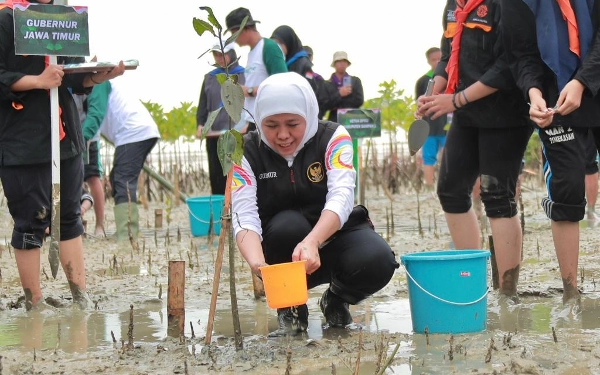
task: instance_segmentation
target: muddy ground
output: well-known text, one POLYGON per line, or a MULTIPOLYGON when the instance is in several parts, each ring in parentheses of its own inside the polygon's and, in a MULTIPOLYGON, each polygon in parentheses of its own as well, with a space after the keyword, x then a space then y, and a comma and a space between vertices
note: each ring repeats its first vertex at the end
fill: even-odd
MULTIPOLYGON (((187 206, 152 202, 141 212, 143 231, 139 250, 116 245, 114 239, 89 236, 84 239, 88 287, 95 306, 83 312, 71 305, 67 283, 61 270, 56 280, 51 279, 45 250, 42 255, 44 294, 63 307, 28 313, 17 303, 22 294, 12 252, 5 239, 0 254, 0 374, 354 374, 467 374, 515 373, 520 374, 600 374, 600 297, 596 283, 600 276, 600 254, 596 223, 586 220, 581 223, 580 279, 583 296, 583 312, 572 317, 561 307, 561 284, 548 223, 539 207, 543 191, 538 182, 525 181, 523 192, 525 228, 524 255, 520 284, 521 304, 511 307, 499 302, 493 290, 488 297, 488 322, 486 331, 472 334, 412 334, 405 272, 400 268, 388 286, 365 302, 351 308, 355 323, 348 329, 324 329, 322 315, 316 303, 325 287, 314 288, 309 295, 309 333, 294 337, 271 339, 265 335, 276 328, 275 311, 268 308, 263 298, 255 300, 248 267, 236 253, 233 264, 236 273, 238 309, 240 314, 243 348, 236 351, 230 299, 229 278, 230 263, 226 248, 217 300, 217 308, 211 345, 205 345, 205 340, 218 240, 191 236, 187 206), (184 335, 168 327, 167 306, 168 260, 186 260, 186 310, 184 335), (155 208, 163 208, 163 229, 155 229, 155 208)), ((431 193, 403 190, 393 195, 393 203, 381 190, 371 189, 367 191, 367 205, 379 233, 389 241, 398 258, 405 253, 450 249, 451 243, 439 204, 431 193)), ((10 239, 11 221, 4 204, 0 211, 0 235, 10 239)), ((106 229, 109 235, 115 231, 110 201, 107 207, 106 229)), ((89 230, 93 232, 93 215, 90 211, 86 216, 89 230)), ((489 228, 484 226, 481 233, 487 239, 489 228)))

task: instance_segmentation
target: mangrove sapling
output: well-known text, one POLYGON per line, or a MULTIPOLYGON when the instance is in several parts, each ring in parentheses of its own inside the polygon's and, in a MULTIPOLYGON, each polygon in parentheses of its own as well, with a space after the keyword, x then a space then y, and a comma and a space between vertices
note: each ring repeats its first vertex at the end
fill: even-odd
POLYGON ((492 357, 492 350, 497 350, 497 348, 495 346, 494 340, 492 336, 490 339, 490 344, 487 351, 484 361, 485 363, 489 363, 491 361, 492 357))
POLYGON ((422 239, 424 237, 424 233, 421 220, 420 207, 419 190, 416 190, 417 211, 417 212, 418 232, 422 239))
POLYGON ((393 214, 391 215, 387 207, 385 208, 386 212, 386 241, 390 241, 391 234, 390 231, 390 216, 394 216, 393 215, 393 214))
POLYGON ((400 346, 400 342, 398 342, 394 348, 392 352, 388 358, 386 363, 385 364, 380 370, 377 374, 378 375, 382 375, 384 374, 386 369, 391 365, 400 346))
POLYGON ((290 375, 291 373, 292 366, 291 365, 292 351, 290 346, 288 344, 288 346, 286 350, 286 366, 285 375, 290 375))
POLYGON ((363 337, 363 334, 362 327, 359 331, 358 348, 357 353, 357 357, 354 371, 353 375, 359 375, 360 363, 361 353, 363 337))
POLYGON ((191 338, 192 339, 196 338, 195 337, 195 334, 193 324, 191 320, 190 322, 191 338))
POLYGON ((434 237, 437 239, 439 239, 439 234, 437 224, 437 218, 435 210, 433 212, 433 219, 434 233, 434 237))

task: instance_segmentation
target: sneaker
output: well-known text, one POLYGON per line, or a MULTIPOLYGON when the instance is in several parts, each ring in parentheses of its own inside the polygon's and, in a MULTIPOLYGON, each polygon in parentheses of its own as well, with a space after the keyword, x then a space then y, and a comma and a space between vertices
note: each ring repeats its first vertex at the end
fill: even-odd
POLYGON ((319 305, 327 323, 331 327, 344 327, 352 323, 353 320, 349 310, 349 304, 336 295, 328 289, 327 289, 320 300, 319 305))
POLYGON ((279 328, 275 331, 268 334, 268 337, 295 336, 299 333, 306 331, 308 326, 308 308, 306 304, 285 308, 277 309, 279 328))

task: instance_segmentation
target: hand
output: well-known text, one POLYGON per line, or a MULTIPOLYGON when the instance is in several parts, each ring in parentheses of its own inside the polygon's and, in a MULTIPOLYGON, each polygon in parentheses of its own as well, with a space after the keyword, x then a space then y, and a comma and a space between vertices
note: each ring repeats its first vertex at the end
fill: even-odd
POLYGON ((426 101, 424 100, 425 96, 423 95, 422 95, 417 98, 417 103, 416 101, 417 106, 417 110, 415 114, 415 116, 416 120, 418 115, 418 119, 422 118, 425 114, 423 111, 424 110, 423 106, 425 105, 426 101))
POLYGON ((557 103, 557 107, 558 107, 555 111, 563 116, 567 115, 580 107, 582 95, 585 87, 579 80, 573 79, 564 87, 559 96, 557 103))
POLYGON ((319 246, 318 242, 314 241, 304 240, 296 246, 292 255, 292 261, 306 260, 306 266, 305 264, 306 272, 309 275, 313 273, 319 268, 321 264, 318 245, 319 246))
POLYGON ((202 125, 198 125, 197 130, 196 137, 199 139, 201 139, 202 135, 202 131, 204 126, 202 125))
POLYGON ((258 278, 262 280, 262 275, 260 270, 260 266, 261 267, 269 265, 264 261, 260 261, 262 262, 257 262, 253 264, 250 264, 251 272, 257 276, 258 278))
POLYGON ((55 88, 61 85, 64 74, 63 67, 59 65, 48 65, 44 70, 38 77, 39 86, 43 89, 50 89, 55 88))
POLYGON ((547 108, 546 102, 542 96, 541 92, 537 89, 531 89, 529 93, 530 99, 530 108, 529 112, 531 120, 535 123, 541 128, 545 128, 551 124, 553 120, 554 110, 547 108))
POLYGON ((338 89, 339 90, 340 96, 344 97, 349 95, 352 94, 352 87, 350 86, 343 86, 338 89))
MULTIPOLYGON (((421 107, 419 113, 421 113, 425 116, 429 116, 433 120, 434 120, 445 114, 452 112, 455 110, 454 104, 452 102, 452 98, 454 94, 439 94, 441 95, 428 96, 430 97, 423 96, 419 98, 419 102, 421 103, 421 107)), ((457 95, 456 101, 458 105, 459 99, 457 95)))
POLYGON ((122 75, 125 71, 125 66, 123 61, 120 61, 118 65, 108 71, 98 72, 92 75, 94 83, 101 83, 108 80, 115 78, 122 75))

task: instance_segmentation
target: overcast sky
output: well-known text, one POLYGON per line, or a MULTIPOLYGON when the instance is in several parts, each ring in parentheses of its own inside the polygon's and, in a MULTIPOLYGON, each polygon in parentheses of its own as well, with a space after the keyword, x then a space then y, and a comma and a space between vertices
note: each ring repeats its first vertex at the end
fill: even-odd
MULTIPOLYGON (((413 94, 414 82, 429 69, 423 53, 431 46, 439 46, 442 31, 441 22, 445 0, 399 1, 390 9, 390 0, 354 1, 341 2, 324 0, 282 1, 190 0, 168 1, 146 0, 68 0, 69 5, 89 6, 90 53, 98 55, 99 61, 117 61, 121 59, 139 59, 140 65, 136 71, 128 71, 124 79, 140 99, 154 101, 169 109, 183 101, 197 102, 203 75, 211 69, 209 53, 201 59, 196 58, 210 46, 213 39, 207 35, 199 37, 191 26, 193 17, 206 19, 206 12, 200 10, 199 6, 210 6, 224 27, 227 13, 240 6, 249 8, 255 20, 262 21, 257 27, 262 36, 269 37, 276 27, 285 24, 294 28, 304 44, 314 48, 314 70, 327 78, 334 71, 330 66, 333 53, 338 50, 346 50, 352 63, 347 72, 361 78, 366 99, 378 97, 379 83, 394 79, 409 96, 413 94)), ((243 65, 250 49, 238 46, 236 49, 243 65)))

